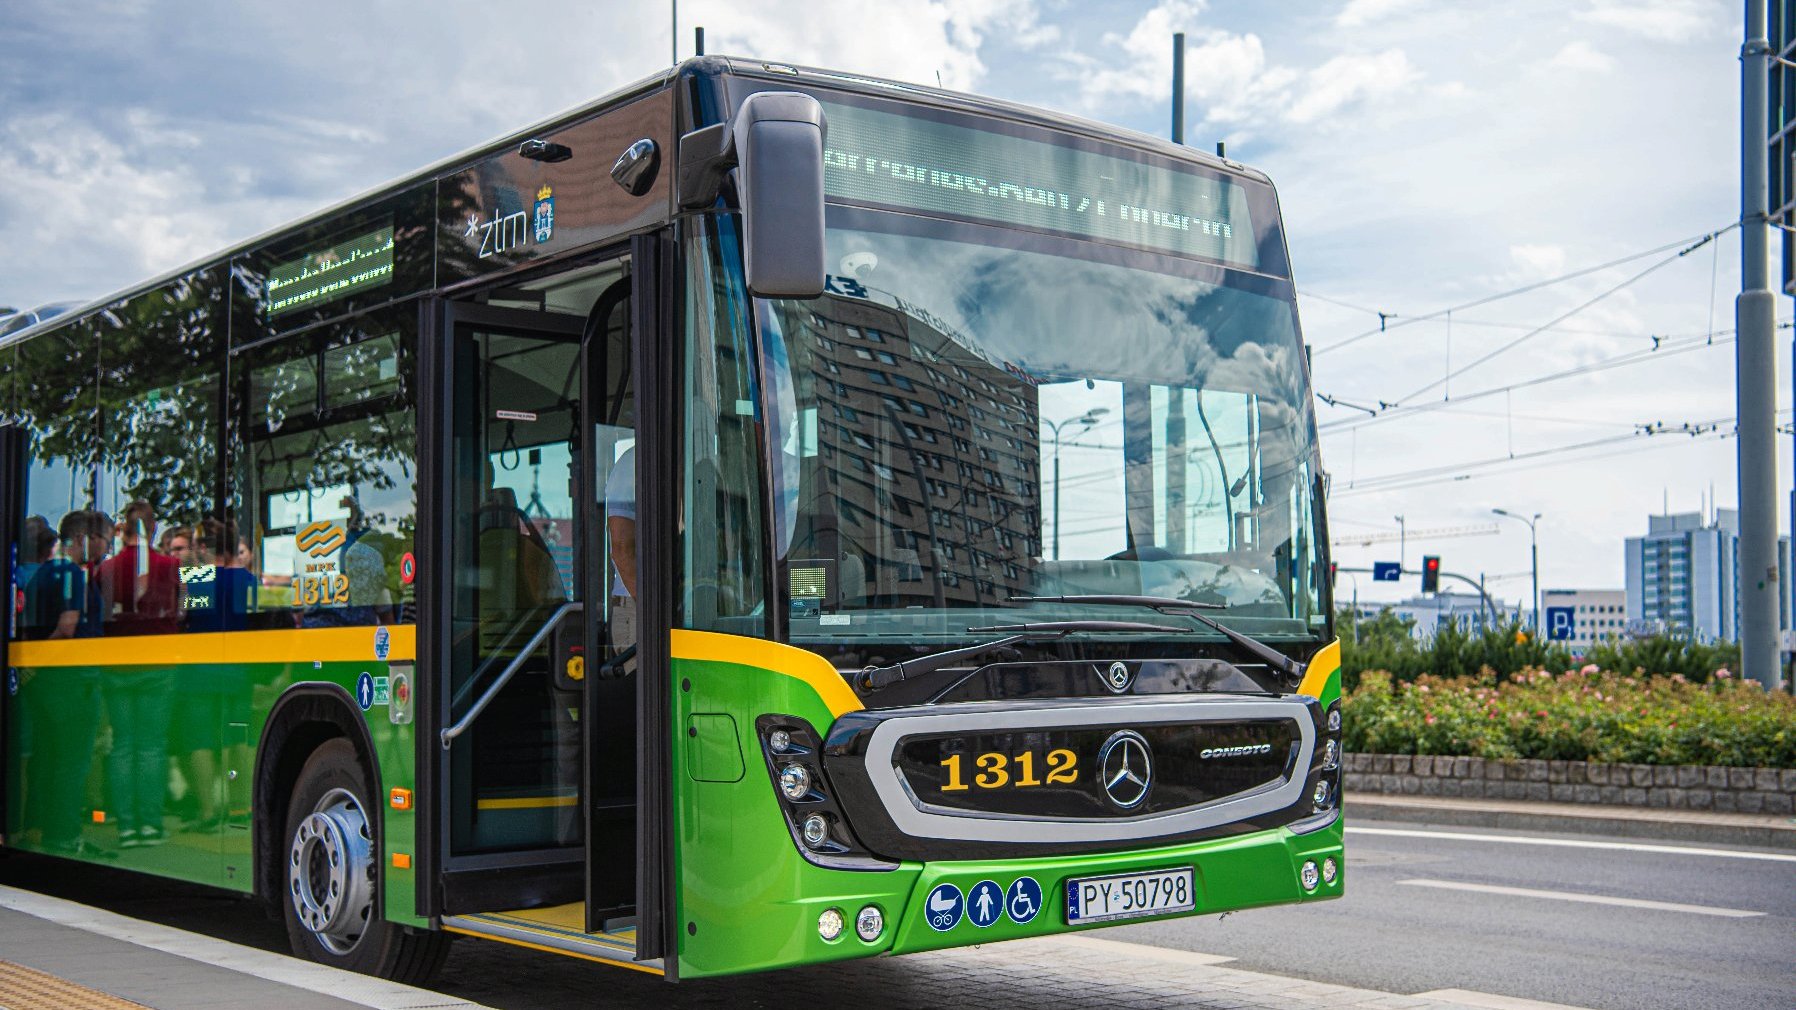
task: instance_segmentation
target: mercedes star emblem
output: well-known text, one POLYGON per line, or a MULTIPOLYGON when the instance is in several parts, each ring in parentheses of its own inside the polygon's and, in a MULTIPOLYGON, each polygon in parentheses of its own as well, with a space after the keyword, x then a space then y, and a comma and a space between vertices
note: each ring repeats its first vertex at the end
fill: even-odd
POLYGON ((1121 730, 1112 734, 1103 745, 1099 753, 1100 782, 1107 796, 1119 809, 1130 810, 1142 804, 1149 794, 1152 777, 1152 765, 1150 749, 1145 739, 1138 733, 1131 730, 1121 730))
POLYGON ((1125 663, 1118 661, 1111 664, 1108 669, 1105 679, 1107 685, 1112 692, 1120 694, 1128 690, 1133 678, 1132 672, 1125 663))

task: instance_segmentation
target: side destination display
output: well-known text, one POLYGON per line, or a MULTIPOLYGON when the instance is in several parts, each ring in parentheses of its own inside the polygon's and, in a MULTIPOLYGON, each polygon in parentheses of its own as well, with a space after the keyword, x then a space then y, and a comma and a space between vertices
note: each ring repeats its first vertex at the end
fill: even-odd
POLYGON ((975 129, 911 115, 898 115, 836 102, 826 102, 825 187, 828 196, 880 206, 954 215, 1009 226, 1023 226, 1211 259, 1249 268, 1260 266, 1246 191, 1226 179, 1055 143, 975 129))
POLYGON ((392 281, 394 266, 394 227, 388 226, 278 264, 269 269, 264 287, 267 318, 274 318, 291 311, 323 304, 392 281))

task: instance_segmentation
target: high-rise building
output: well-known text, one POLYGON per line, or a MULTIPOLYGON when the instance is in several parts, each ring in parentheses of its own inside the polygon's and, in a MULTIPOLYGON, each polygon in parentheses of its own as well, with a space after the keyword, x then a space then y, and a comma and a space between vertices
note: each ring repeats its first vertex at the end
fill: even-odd
MULTIPOLYGON (((1700 641, 1737 640, 1739 625, 1739 593, 1738 510, 1716 509, 1711 520, 1699 512, 1649 516, 1646 536, 1627 538, 1625 549, 1627 614, 1632 631, 1683 634, 1700 641)), ((1780 628, 1792 628, 1792 600, 1790 578, 1780 578, 1780 628)), ((1790 572, 1790 540, 1779 538, 1779 570, 1790 572)))

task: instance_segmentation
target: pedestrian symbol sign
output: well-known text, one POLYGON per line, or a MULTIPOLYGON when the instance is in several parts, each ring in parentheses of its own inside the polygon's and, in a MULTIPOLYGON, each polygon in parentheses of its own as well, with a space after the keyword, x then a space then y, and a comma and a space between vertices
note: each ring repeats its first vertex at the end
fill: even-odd
POLYGON ((1005 909, 1011 919, 1018 924, 1027 924, 1041 911, 1042 901, 1042 891, 1038 882, 1031 877, 1025 876, 1019 878, 1011 884, 1006 896, 1005 909))
POLYGON ((985 928, 991 926, 1004 911, 1003 891, 994 881, 984 880, 975 885, 967 894, 967 917, 976 927, 985 928))
POLYGON ((357 681, 356 686, 356 699, 359 706, 363 711, 369 710, 375 702, 375 684, 371 673, 363 671, 357 681))
POLYGON ((947 932, 959 923, 966 908, 961 891, 954 884, 942 883, 932 890, 926 900, 926 920, 931 928, 939 932, 947 932))

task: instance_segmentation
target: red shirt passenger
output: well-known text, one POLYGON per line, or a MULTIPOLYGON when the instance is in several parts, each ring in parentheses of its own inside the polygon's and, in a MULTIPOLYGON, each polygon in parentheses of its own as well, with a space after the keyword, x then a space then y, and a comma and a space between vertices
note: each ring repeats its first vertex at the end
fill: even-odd
POLYGON ((123 514, 123 546, 120 551, 100 564, 98 572, 106 635, 137 635, 174 633, 180 630, 181 587, 178 565, 174 558, 149 548, 157 530, 153 506, 139 499, 128 505, 123 514))

